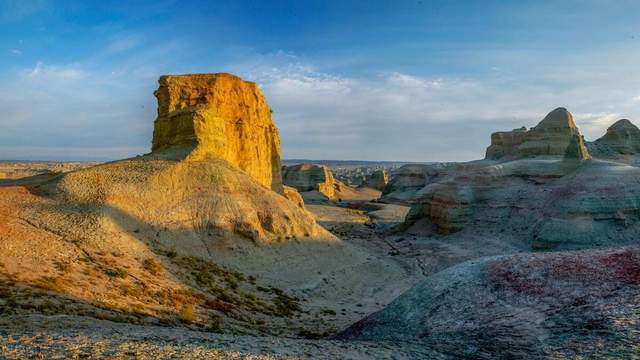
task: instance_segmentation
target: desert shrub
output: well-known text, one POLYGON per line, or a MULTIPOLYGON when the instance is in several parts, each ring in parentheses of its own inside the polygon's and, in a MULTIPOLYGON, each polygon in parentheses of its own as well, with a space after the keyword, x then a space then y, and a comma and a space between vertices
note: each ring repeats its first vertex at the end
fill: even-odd
POLYGON ((162 271, 162 266, 155 259, 151 258, 148 258, 143 261, 143 268, 151 274, 154 275, 159 275, 162 271))
POLYGON ((45 276, 38 280, 35 286, 43 289, 50 290, 56 292, 64 292, 64 288, 65 282, 61 277, 55 277, 45 276))
POLYGON ((225 314, 227 314, 233 311, 234 307, 234 305, 230 303, 223 301, 219 299, 210 299, 212 298, 205 300, 204 306, 210 309, 219 311, 225 314))
POLYGON ((126 278, 128 275, 128 271, 125 269, 120 268, 117 268, 113 269, 109 269, 105 270, 105 272, 108 276, 113 277, 122 278, 126 278))
POLYGON ((321 314, 326 315, 336 315, 336 312, 334 310, 328 309, 323 309, 322 311, 321 309, 321 314))
POLYGON ((167 257, 172 259, 177 257, 177 252, 173 249, 172 249, 168 251, 167 250, 166 255, 167 257))
POLYGON ((182 307, 182 308, 179 314, 180 320, 187 323, 191 323, 195 321, 196 319, 196 315, 194 307, 192 304, 187 304, 182 307))
POLYGON ((303 329, 299 331, 298 335, 301 337, 308 339, 315 340, 320 339, 329 335, 328 333, 320 333, 309 330, 303 329))

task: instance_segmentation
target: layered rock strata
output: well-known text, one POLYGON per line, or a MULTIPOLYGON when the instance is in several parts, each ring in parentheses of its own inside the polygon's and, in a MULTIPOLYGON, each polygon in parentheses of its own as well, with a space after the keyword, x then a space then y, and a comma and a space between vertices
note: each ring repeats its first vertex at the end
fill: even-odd
POLYGON ((223 159, 247 173, 261 184, 275 191, 282 193, 282 185, 279 135, 271 116, 271 110, 258 86, 252 82, 245 81, 236 76, 224 73, 215 74, 171 75, 162 76, 159 81, 159 87, 154 93, 158 101, 158 115, 155 121, 152 145, 152 151, 158 151, 177 146, 191 147, 188 160, 200 160, 213 157, 223 159))
POLYGON ((557 108, 551 112, 536 126, 527 131, 525 127, 508 132, 498 132, 491 135, 491 144, 486 151, 486 158, 494 160, 501 159, 510 159, 540 156, 563 156, 573 137, 581 135, 574 121, 572 114, 564 108, 557 108))

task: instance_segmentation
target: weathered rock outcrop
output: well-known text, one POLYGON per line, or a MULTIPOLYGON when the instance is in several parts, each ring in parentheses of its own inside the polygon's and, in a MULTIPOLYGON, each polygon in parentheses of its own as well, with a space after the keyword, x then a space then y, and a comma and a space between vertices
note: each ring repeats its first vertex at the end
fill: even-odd
POLYGON ((300 164, 298 165, 284 167, 283 172, 283 181, 285 185, 290 186, 301 192, 317 191, 332 199, 336 197, 336 191, 340 191, 341 183, 335 180, 330 169, 325 166, 312 164, 300 164))
POLYGON ((245 81, 231 74, 220 73, 216 74, 174 75, 162 76, 159 81, 160 86, 154 94, 158 100, 158 116, 155 122, 152 145, 152 152, 176 146, 187 146, 193 148, 187 160, 201 160, 213 157, 223 159, 244 171, 263 185, 276 191, 282 193, 279 134, 271 118, 271 111, 261 91, 255 83, 245 81))
POLYGON ((527 131, 526 127, 523 127, 509 131, 496 132, 491 134, 491 144, 486 151, 486 159, 499 159, 508 156, 513 156, 518 146, 524 142, 527 131))
POLYGON ((626 119, 621 119, 608 128, 605 135, 595 141, 594 143, 600 150, 600 152, 607 153, 628 155, 640 153, 640 130, 630 121, 626 119))
POLYGON ((563 156, 573 137, 574 136, 580 136, 579 131, 575 124, 572 114, 564 108, 557 108, 551 112, 536 126, 527 131, 525 127, 508 132, 499 132, 492 134, 491 145, 487 148, 486 155, 486 159, 511 159, 538 156, 563 156))
POLYGON ((229 74, 200 75, 163 76, 160 80, 160 87, 155 93, 158 100, 158 118, 155 123, 152 153, 131 159, 118 161, 67 174, 54 184, 50 191, 62 201, 94 206, 124 222, 134 221, 173 234, 161 241, 171 243, 177 239, 181 243, 171 245, 190 254, 207 254, 217 239, 231 239, 238 235, 260 243, 276 242, 294 238, 313 238, 334 239, 332 235, 317 225, 312 215, 300 207, 300 202, 291 191, 284 193, 281 178, 278 135, 265 100, 256 85, 229 74))
POLYGON ((633 243, 636 231, 640 230, 640 186, 635 179, 640 175, 640 169, 618 163, 598 161, 582 161, 585 154, 580 151, 571 151, 571 157, 551 161, 547 159, 522 159, 491 165, 479 165, 475 168, 456 172, 427 186, 416 193, 411 210, 407 216, 405 226, 416 231, 426 225, 442 234, 456 233, 456 237, 484 237, 499 236, 507 242, 528 248, 545 249, 570 249, 619 244, 633 243))
POLYGON ((368 176, 367 176, 362 185, 362 186, 371 188, 383 191, 389 181, 388 173, 386 169, 381 169, 375 171, 368 176))
POLYGON ((423 188, 428 184, 442 178, 447 172, 447 164, 437 163, 439 164, 410 164, 404 165, 394 171, 389 182, 383 190, 381 200, 386 202, 399 203, 409 202, 415 196, 416 192, 423 188))
POLYGON ((640 334, 637 330, 640 314, 636 300, 640 293, 640 267, 636 264, 640 258, 640 248, 627 248, 590 251, 531 254, 483 258, 462 263, 428 277, 381 310, 368 316, 350 327, 339 335, 338 339, 379 342, 421 344, 427 347, 435 347, 452 358, 478 359, 509 358, 547 358, 551 353, 560 358, 572 358, 578 353, 585 358, 634 357, 639 351, 640 334))
POLYGON ((566 149, 574 135, 580 135, 579 131, 575 124, 572 114, 564 108, 557 108, 551 112, 536 126, 528 131, 522 144, 517 147, 516 154, 522 157, 528 156, 549 155, 564 155, 566 149))

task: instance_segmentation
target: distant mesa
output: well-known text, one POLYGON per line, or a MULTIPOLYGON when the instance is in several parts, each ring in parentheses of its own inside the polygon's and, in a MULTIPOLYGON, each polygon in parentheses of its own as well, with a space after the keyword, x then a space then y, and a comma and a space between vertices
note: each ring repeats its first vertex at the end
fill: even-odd
POLYGON ((604 136, 598 139, 594 143, 595 147, 600 149, 605 152, 616 154, 630 155, 640 153, 640 130, 629 119, 621 119, 608 128, 604 136))
POLYGON ((323 165, 319 165, 307 163, 283 167, 283 181, 285 185, 292 187, 301 192, 317 191, 330 199, 336 198, 343 185, 342 183, 335 179, 330 169, 323 165))
POLYGON ((271 118, 271 110, 263 94, 257 85, 230 74, 219 73, 217 74, 167 75, 160 77, 159 88, 154 93, 158 101, 158 116, 155 122, 152 144, 152 151, 158 151, 177 146, 189 146, 193 147, 187 160, 201 160, 213 157, 223 159, 244 171, 263 185, 282 193, 279 133, 271 118))
POLYGON ((537 156, 564 156, 565 153, 574 136, 580 136, 580 132, 574 122, 572 114, 564 108, 560 107, 552 111, 536 126, 527 131, 525 127, 508 132, 499 132, 492 134, 491 141, 491 145, 487 148, 486 155, 486 159, 519 158, 537 156))

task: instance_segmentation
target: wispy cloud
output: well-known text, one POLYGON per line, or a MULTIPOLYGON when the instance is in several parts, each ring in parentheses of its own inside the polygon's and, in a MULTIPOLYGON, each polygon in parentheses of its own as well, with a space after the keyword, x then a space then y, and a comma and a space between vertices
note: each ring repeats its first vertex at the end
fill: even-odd
MULTIPOLYGON (((621 117, 632 117, 639 114, 627 93, 637 90, 638 77, 624 70, 598 66, 599 75, 585 76, 592 66, 580 69, 577 62, 559 58, 555 67, 531 67, 527 73, 482 77, 427 77, 399 72, 384 72, 370 78, 357 78, 324 72, 304 59, 282 52, 254 58, 250 63, 237 64, 233 69, 247 78, 258 80, 274 110, 274 116, 282 134, 284 155, 290 157, 327 158, 402 159, 419 161, 472 159, 481 157, 493 131, 506 130, 524 125, 530 127, 536 125, 546 113, 558 106, 566 106, 573 112, 579 127, 588 139, 594 140, 604 134, 606 128, 621 117)), ((621 55, 621 51, 613 51, 597 61, 602 64, 611 63, 621 55)), ((501 64, 500 69, 509 67, 501 64)))

